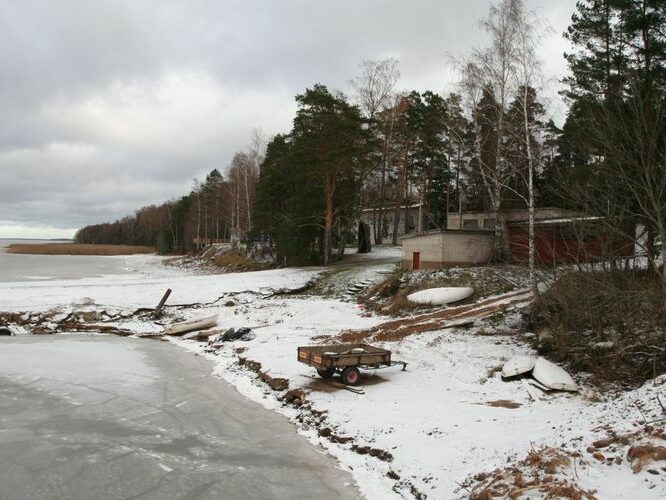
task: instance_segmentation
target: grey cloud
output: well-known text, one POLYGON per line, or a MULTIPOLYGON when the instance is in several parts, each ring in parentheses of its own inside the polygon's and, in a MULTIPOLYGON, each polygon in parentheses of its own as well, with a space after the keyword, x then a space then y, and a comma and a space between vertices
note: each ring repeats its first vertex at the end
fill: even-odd
MULTIPOLYGON (((0 103, 4 124, 0 129, 0 226, 12 225, 71 228, 121 217, 145 204, 161 202, 189 191, 193 178, 202 176, 213 167, 224 168, 235 152, 247 145, 251 128, 260 126, 268 135, 288 129, 294 110, 293 96, 318 81, 344 91, 362 59, 392 56, 401 60, 402 88, 445 90, 455 78, 447 61, 483 41, 475 22, 488 12, 486 0, 459 1, 341 0, 234 1, 194 0, 186 2, 154 0, 25 0, 0 2, 0 103)), ((564 0, 543 5, 542 15, 550 21, 556 33, 544 40, 545 69, 551 74, 564 72, 560 32, 564 30, 576 2, 564 0)), ((527 2, 537 8, 538 0, 527 2)))

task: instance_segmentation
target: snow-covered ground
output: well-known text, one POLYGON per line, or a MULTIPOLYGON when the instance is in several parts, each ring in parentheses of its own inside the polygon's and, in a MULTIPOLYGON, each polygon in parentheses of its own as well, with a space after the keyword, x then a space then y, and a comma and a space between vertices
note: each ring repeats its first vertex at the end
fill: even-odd
MULTIPOLYGON (((399 341, 378 344, 392 350, 394 358, 409 363, 406 372, 397 367, 363 374, 361 395, 321 381, 312 369, 297 362, 296 347, 321 342, 313 337, 337 334, 344 330, 372 327, 387 319, 371 314, 355 303, 331 297, 272 295, 269 291, 301 287, 323 270, 309 268, 207 276, 120 276, 64 282, 0 283, 0 311, 73 310, 80 304, 94 302, 94 308, 123 311, 155 306, 166 287, 174 289, 168 304, 193 304, 188 308, 171 309, 166 313, 192 319, 218 313, 220 328, 252 326, 256 336, 253 340, 228 343, 215 352, 205 353, 206 343, 172 338, 172 343, 212 359, 216 375, 235 386, 242 394, 289 417, 309 439, 334 455, 356 478, 363 493, 369 498, 410 498, 425 494, 429 498, 467 497, 474 485, 471 476, 503 468, 524 459, 529 452, 547 446, 581 454, 578 460, 556 473, 588 490, 594 489, 598 498, 664 498, 666 494, 666 462, 655 462, 634 475, 626 456, 626 448, 617 443, 601 450, 603 461, 586 450, 594 440, 643 430, 642 421, 658 420, 652 426, 663 425, 665 416, 657 398, 665 386, 650 382, 640 389, 617 396, 603 395, 585 386, 581 394, 543 393, 519 381, 503 382, 497 370, 511 355, 532 351, 517 330, 518 313, 507 313, 499 328, 481 324, 465 329, 453 328, 410 336, 399 341), (274 391, 257 378, 257 373, 238 363, 239 357, 261 363, 261 372, 289 380, 289 389, 302 389, 307 402, 299 407, 283 403, 284 391, 274 391)), ((395 249, 378 260, 368 255, 339 274, 345 281, 378 280, 393 265, 395 249)), ((129 317, 121 326, 138 331, 156 330, 162 327, 129 317)))

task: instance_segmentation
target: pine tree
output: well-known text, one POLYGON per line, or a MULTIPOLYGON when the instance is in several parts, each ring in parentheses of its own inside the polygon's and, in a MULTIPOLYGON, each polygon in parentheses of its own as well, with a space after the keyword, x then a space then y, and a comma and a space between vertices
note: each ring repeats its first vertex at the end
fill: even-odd
POLYGON ((577 3, 577 10, 572 16, 570 25, 563 36, 573 44, 574 51, 564 53, 573 76, 563 79, 570 86, 565 95, 574 100, 587 96, 599 99, 607 99, 620 92, 626 75, 628 62, 625 51, 626 38, 620 35, 617 25, 619 7, 625 0, 582 0, 577 3))
POLYGON ((442 227, 441 220, 446 218, 446 213, 445 201, 441 197, 450 180, 450 175, 444 134, 446 126, 446 107, 444 99, 437 94, 427 90, 422 94, 413 91, 409 96, 410 105, 407 115, 408 126, 414 139, 411 155, 413 170, 412 174, 420 196, 422 205, 419 214, 418 231, 423 231, 429 227, 436 226, 442 227))

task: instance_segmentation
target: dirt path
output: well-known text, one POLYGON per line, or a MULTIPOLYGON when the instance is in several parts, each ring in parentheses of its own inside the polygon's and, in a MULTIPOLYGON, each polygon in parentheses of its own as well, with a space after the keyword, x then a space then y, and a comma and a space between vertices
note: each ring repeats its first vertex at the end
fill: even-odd
POLYGON ((523 307, 529 304, 532 299, 532 293, 528 288, 484 299, 476 303, 441 309, 431 312, 397 320, 389 321, 368 329, 360 330, 351 330, 340 333, 339 339, 344 342, 357 343, 371 340, 382 341, 398 341, 413 334, 464 325, 511 309, 523 307))

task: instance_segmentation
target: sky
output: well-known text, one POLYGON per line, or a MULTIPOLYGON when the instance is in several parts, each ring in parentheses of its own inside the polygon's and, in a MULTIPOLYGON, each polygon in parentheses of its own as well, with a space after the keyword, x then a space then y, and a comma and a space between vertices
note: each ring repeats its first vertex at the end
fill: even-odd
MULTIPOLYGON (((485 42, 477 21, 487 15, 490 4, 485 0, 236 0, 0 0, 0 107, 4 124, 0 129, 0 238, 47 238, 70 237, 83 225, 116 220, 145 205, 156 204, 189 193, 195 180, 215 168, 225 171, 234 153, 248 148, 253 129, 260 129, 265 137, 289 131, 295 111, 294 96, 317 82, 352 95, 349 81, 359 74, 362 60, 392 57, 400 60, 399 90, 431 90, 444 93, 454 90, 457 77, 452 61, 485 42)), ((575 0, 525 0, 549 28, 541 38, 540 52, 547 84, 546 96, 549 112, 559 120, 565 113, 564 104, 556 97, 557 81, 567 70, 562 54, 569 47, 562 37, 575 7, 575 0)))

